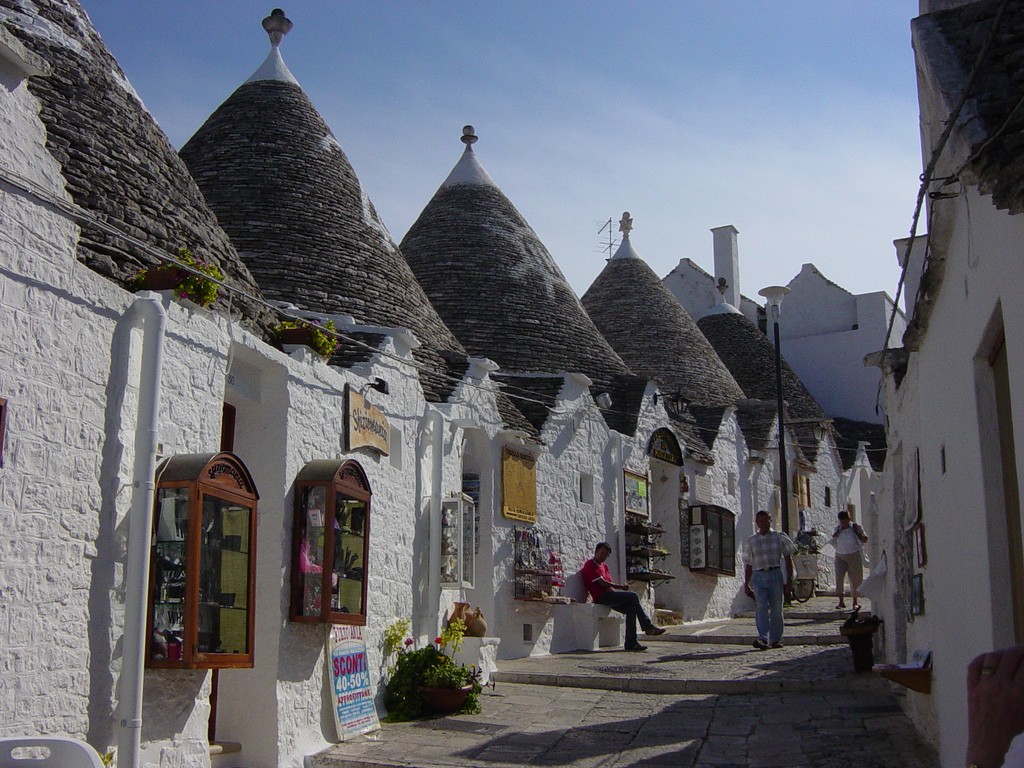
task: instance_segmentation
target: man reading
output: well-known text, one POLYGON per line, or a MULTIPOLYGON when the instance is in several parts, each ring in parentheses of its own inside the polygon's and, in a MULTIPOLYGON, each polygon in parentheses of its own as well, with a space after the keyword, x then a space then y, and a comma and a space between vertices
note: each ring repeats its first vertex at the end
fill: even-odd
POLYGON ((641 606, 638 595, 630 590, 628 584, 613 583, 609 569, 605 562, 613 548, 606 542, 601 542, 596 545, 593 557, 586 561, 582 569, 582 576, 587 589, 594 603, 607 606, 626 615, 626 628, 625 651, 643 651, 647 649, 637 641, 637 621, 649 637, 663 634, 667 630, 654 625, 641 606))

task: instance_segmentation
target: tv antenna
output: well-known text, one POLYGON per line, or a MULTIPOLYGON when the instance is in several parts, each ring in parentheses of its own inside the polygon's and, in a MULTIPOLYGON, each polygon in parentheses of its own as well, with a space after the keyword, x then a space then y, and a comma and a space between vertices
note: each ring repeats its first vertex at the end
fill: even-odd
POLYGON ((615 247, 619 242, 614 236, 615 230, 613 226, 613 220, 610 216, 602 225, 598 232, 600 236, 607 231, 607 240, 606 244, 602 239, 600 252, 606 254, 606 260, 611 259, 615 247))

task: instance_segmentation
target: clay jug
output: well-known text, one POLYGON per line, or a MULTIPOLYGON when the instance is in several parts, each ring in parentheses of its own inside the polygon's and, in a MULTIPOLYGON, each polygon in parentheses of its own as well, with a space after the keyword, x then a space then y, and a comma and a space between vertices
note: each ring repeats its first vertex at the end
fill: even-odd
POLYGON ((486 636, 487 628, 487 624, 481 609, 478 607, 468 612, 465 619, 467 627, 465 635, 471 637, 482 637, 486 636))
POLYGON ((455 620, 459 620, 468 625, 469 618, 471 614, 469 610, 471 604, 464 602, 455 602, 453 605, 452 611, 448 619, 448 626, 455 620))

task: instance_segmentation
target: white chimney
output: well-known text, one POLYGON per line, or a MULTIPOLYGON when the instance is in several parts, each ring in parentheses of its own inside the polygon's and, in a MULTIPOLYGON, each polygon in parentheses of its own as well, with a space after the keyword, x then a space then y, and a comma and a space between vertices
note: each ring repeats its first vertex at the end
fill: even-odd
POLYGON ((732 224, 710 229, 713 234, 714 272, 716 284, 720 284, 723 278, 726 284, 726 289, 723 295, 726 303, 738 309, 740 305, 740 293, 739 262, 737 240, 738 231, 732 224))

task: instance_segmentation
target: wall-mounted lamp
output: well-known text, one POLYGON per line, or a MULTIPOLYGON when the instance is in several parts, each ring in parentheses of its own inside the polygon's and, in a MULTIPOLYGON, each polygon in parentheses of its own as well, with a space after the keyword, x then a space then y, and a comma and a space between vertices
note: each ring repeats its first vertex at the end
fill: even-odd
POLYGON ((612 399, 609 393, 605 392, 598 395, 595 399, 595 401, 599 408, 603 409, 607 409, 611 407, 612 403, 612 399))
POLYGON ((385 395, 389 394, 389 386, 386 380, 379 377, 376 377, 373 382, 369 384, 369 388, 380 392, 385 395))

